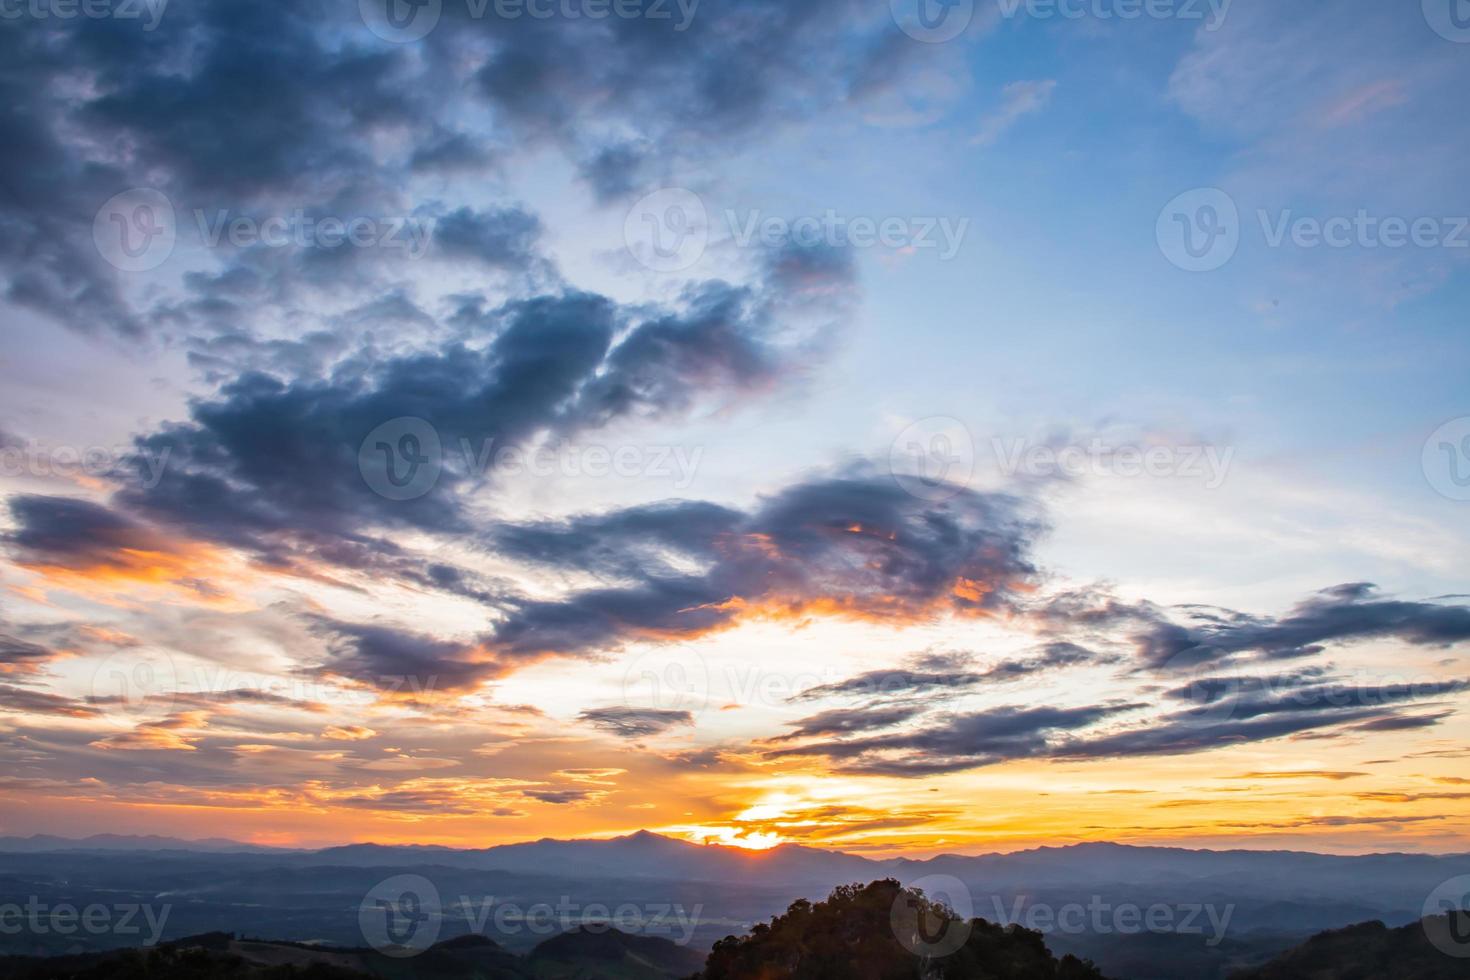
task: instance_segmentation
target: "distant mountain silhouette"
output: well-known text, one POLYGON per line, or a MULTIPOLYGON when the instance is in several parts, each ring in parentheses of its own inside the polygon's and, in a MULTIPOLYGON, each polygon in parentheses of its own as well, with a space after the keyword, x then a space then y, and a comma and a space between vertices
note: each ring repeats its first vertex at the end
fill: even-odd
POLYGON ((47 853, 71 851, 147 851, 168 850, 202 852, 291 853, 284 849, 263 847, 225 839, 186 840, 159 836, 130 836, 104 834, 78 839, 66 838, 52 835, 14 836, 0 837, 0 853, 47 853))
POLYGON ((916 976, 932 980, 1103 980, 1096 967, 1072 957, 1053 958, 1041 934, 1018 927, 1001 927, 977 918, 966 923, 890 878, 869 884, 838 887, 825 902, 793 902, 786 914, 754 927, 746 937, 730 937, 716 944, 698 980, 913 980, 916 976), (945 955, 924 956, 931 949, 942 949, 945 955))
POLYGON ((1262 967, 1233 974, 1231 980, 1464 980, 1470 976, 1470 959, 1453 956, 1430 941, 1430 935, 1465 937, 1455 945, 1470 953, 1470 913, 1461 912, 1391 929, 1381 922, 1369 922, 1319 934, 1303 944, 1276 957, 1262 967))
POLYGON ((614 929, 576 929, 543 942, 532 952, 530 959, 536 976, 545 980, 582 980, 593 977, 603 980, 652 980, 657 977, 678 980, 699 971, 705 962, 704 955, 661 938, 631 935, 614 929))
POLYGON ((697 844, 643 831, 627 836, 603 840, 542 840, 475 850, 461 850, 439 847, 360 844, 325 849, 306 856, 306 862, 359 867, 391 867, 436 864, 452 867, 528 873, 718 881, 767 878, 774 871, 784 882, 816 878, 834 882, 870 878, 882 872, 883 863, 840 852, 788 844, 765 851, 697 844))
MULTIPOLYGON (((685 915, 678 932, 658 931, 701 951, 748 923, 767 921, 798 897, 816 901, 841 884, 891 878, 910 885, 932 875, 958 879, 973 901, 964 912, 996 924, 1042 929, 1051 951, 1093 961, 1103 973, 1135 980, 1222 980, 1235 971, 1257 967, 1323 931, 1377 919, 1394 928, 1419 921, 1426 897, 1444 882, 1470 873, 1470 855, 1383 854, 1351 857, 1284 851, 1215 851, 1093 843, 978 856, 946 855, 923 860, 871 858, 795 845, 760 852, 692 843, 644 832, 607 840, 549 840, 480 849, 359 844, 317 851, 270 850, 218 841, 188 842, 154 837, 27 838, 0 857, 0 903, 35 898, 50 906, 127 903, 170 912, 157 930, 162 942, 212 932, 247 932, 276 940, 355 946, 363 940, 357 909, 364 895, 392 876, 411 874, 428 879, 449 909, 466 899, 477 909, 512 901, 524 908, 569 898, 580 907, 632 905, 657 916, 660 908, 685 915), (1129 931, 1111 924, 1064 930, 1030 913, 1097 901, 1106 909, 1163 907, 1193 929, 1129 931)), ((108 950, 143 943, 137 935, 22 932, 0 935, 0 954, 43 956, 108 950)), ((549 934, 520 926, 502 929, 493 923, 483 930, 515 956, 528 957, 549 934)), ((470 929, 464 917, 446 914, 441 940, 470 929)), ((566 918, 557 928, 569 929, 580 922, 566 918)))
POLYGON ((240 939, 224 933, 207 934, 170 943, 151 950, 129 950, 45 959, 0 958, 0 976, 31 980, 207 980, 218 977, 230 980, 544 980, 677 980, 700 970, 705 957, 663 938, 634 936, 610 929, 594 931, 579 930, 545 941, 527 958, 517 957, 486 936, 468 935, 437 944, 411 957, 393 957, 372 949, 351 949, 240 939))

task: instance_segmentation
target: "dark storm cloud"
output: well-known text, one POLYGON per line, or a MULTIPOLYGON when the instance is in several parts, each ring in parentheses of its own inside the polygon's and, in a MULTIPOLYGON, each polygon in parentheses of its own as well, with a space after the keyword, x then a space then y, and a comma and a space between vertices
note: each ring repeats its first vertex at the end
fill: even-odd
POLYGON ((693 715, 687 711, 633 708, 629 706, 584 710, 579 716, 580 720, 602 731, 620 738, 633 739, 657 735, 680 726, 689 726, 693 724, 693 715))

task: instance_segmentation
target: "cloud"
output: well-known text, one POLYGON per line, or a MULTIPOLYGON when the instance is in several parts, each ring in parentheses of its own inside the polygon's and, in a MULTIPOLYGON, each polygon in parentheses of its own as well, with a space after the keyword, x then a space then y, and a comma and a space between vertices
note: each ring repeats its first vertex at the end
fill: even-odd
POLYGON ((771 757, 820 756, 831 760, 841 772, 902 776, 925 776, 977 768, 1005 761, 1053 754, 1059 738, 1140 706, 1120 704, 1072 708, 1041 707, 1037 708, 1001 707, 978 712, 944 715, 924 727, 910 731, 771 751, 771 757))
POLYGON ((1298 603, 1287 615, 1277 618, 1252 615, 1230 610, 1190 606, 1169 610, 1149 603, 1123 604, 1107 596, 1075 592, 1047 598, 1034 611, 1039 621, 1053 626, 1092 629, 1129 628, 1139 665, 1150 670, 1186 670, 1203 663, 1246 657, 1262 660, 1292 659, 1320 654, 1327 644, 1388 637, 1419 646, 1448 646, 1470 640, 1470 606, 1449 598, 1431 601, 1407 601, 1381 597, 1373 584, 1353 583, 1328 588, 1298 603), (1176 622, 1176 611, 1186 621, 1176 622))
POLYGON ((352 725, 348 726, 329 726, 322 731, 321 738, 332 741, 362 741, 376 737, 378 733, 372 729, 360 726, 352 725))
POLYGON ((551 805, 564 806, 578 804, 601 798, 607 794, 603 792, 584 788, 558 788, 554 789, 533 789, 523 790, 520 794, 526 798, 551 805))
POLYGON ((1056 86, 1056 80, 1018 81, 1007 84, 1003 90, 1001 105, 981 122, 979 130, 971 141, 974 145, 991 146, 1023 117, 1040 111, 1049 103, 1056 86))
POLYGON ((0 633, 0 675, 26 675, 39 673, 46 664, 58 658, 62 655, 46 647, 0 633))
POLYGON ((1084 664, 1111 662, 1109 658, 1076 644, 1059 641, 1047 644, 1030 657, 1005 660, 983 667, 976 665, 974 656, 967 654, 927 654, 911 658, 907 667, 867 672, 842 681, 810 688, 793 697, 793 701, 839 696, 869 697, 896 694, 929 694, 960 693, 988 682, 1002 683, 1041 673, 1084 664))
POLYGON ((206 548, 175 538, 104 506, 76 498, 16 494, 7 500, 17 528, 0 537, 18 564, 59 585, 83 587, 91 583, 132 582, 177 586, 206 599, 219 596, 216 588, 207 581, 219 563, 219 557, 206 548))
MULTIPOLYGON (((286 380, 268 373, 247 373, 227 383, 217 397, 195 403, 190 422, 170 425, 138 440, 138 455, 114 504, 189 537, 246 549, 277 565, 313 563, 352 568, 403 568, 407 558, 378 532, 403 527, 441 534, 468 534, 472 529, 463 494, 497 475, 488 467, 498 453, 524 447, 552 434, 566 438, 621 420, 678 416, 703 403, 717 408, 772 386, 791 370, 796 352, 775 315, 789 286, 776 283, 787 273, 771 269, 764 286, 740 287, 712 282, 690 288, 677 308, 622 307, 603 297, 573 291, 511 302, 477 317, 483 340, 345 365, 326 376, 286 380), (372 434, 394 424, 409 427, 434 483, 412 499, 390 499, 371 483, 372 467, 407 466, 407 459, 393 457, 398 429, 384 437, 384 459, 363 448, 372 434), (163 469, 144 464, 166 458, 163 469)), ((841 263, 830 275, 845 278, 851 268, 841 263)))
POLYGON ((436 220, 433 235, 434 243, 443 255, 468 259, 490 267, 527 268, 535 256, 534 247, 543 230, 540 220, 534 215, 515 207, 505 207, 482 211, 462 207, 436 220))
POLYGON ((1280 691, 1256 679, 1250 682, 1220 682, 1216 695, 1185 711, 1166 714, 1151 724, 1102 736, 1075 739, 1057 748, 1056 757, 1070 759, 1188 754, 1357 722, 1392 725, 1396 721, 1398 706, 1465 691, 1470 682, 1450 681, 1414 686, 1403 685, 1369 686, 1325 683, 1280 691))
POLYGON ((576 591, 556 599, 513 600, 485 642, 505 655, 528 657, 607 650, 635 638, 667 639, 700 635, 751 618, 797 619, 814 616, 903 622, 947 615, 969 617, 996 615, 1009 610, 1037 573, 1029 552, 1041 528, 1012 496, 964 491, 944 502, 929 502, 910 495, 890 479, 867 476, 819 478, 781 490, 748 513, 686 505, 631 510, 521 528, 493 529, 486 542, 505 557, 541 563, 567 571, 607 570, 611 561, 632 579, 625 585, 576 591), (635 555, 651 549, 668 555, 642 571, 607 556, 626 544, 635 555), (672 571, 675 558, 701 566, 697 573, 672 571), (574 547, 585 539, 593 544, 585 553, 574 547))
POLYGON ((833 709, 790 723, 794 727, 793 731, 771 740, 776 743, 825 736, 839 736, 889 728, 911 719, 924 712, 926 708, 919 705, 897 705, 889 706, 833 709))
POLYGON ((132 731, 106 736, 90 743, 91 747, 109 751, 140 752, 198 752, 196 744, 204 737, 197 731, 208 726, 208 716, 202 712, 180 712, 158 721, 139 724, 132 731))
POLYGON ((1242 780, 1273 780, 1324 779, 1335 781, 1343 781, 1367 776, 1367 773, 1350 771, 1304 770, 1295 770, 1291 771, 1256 771, 1223 778, 1242 780))
POLYGON ((319 619, 315 629, 328 640, 328 653, 324 662, 311 670, 318 675, 347 679, 376 689, 386 694, 412 698, 473 691, 484 681, 504 672, 504 667, 482 645, 443 640, 375 624, 352 624, 319 619))
POLYGON ((1347 685, 1307 674, 1276 678, 1205 678, 1188 687, 1168 692, 1167 697, 1194 702, 1185 710, 1165 711, 1132 726, 1097 732, 1094 726, 1113 717, 1149 711, 1156 706, 1139 702, 1069 708, 1004 706, 966 713, 938 713, 927 716, 919 727, 859 738, 825 740, 827 736, 898 726, 923 712, 906 705, 884 708, 829 711, 798 723, 799 731, 779 742, 804 737, 823 738, 810 744, 770 751, 770 757, 815 756, 830 759, 841 771, 904 776, 921 776, 971 769, 1019 759, 1040 758, 1065 761, 1189 754, 1322 729, 1359 730, 1365 726, 1418 727, 1423 716, 1400 716, 1401 707, 1466 691, 1470 682, 1448 681, 1409 685, 1347 685))
MULTIPOLYGON (((418 216, 438 203, 415 197, 415 177, 460 178, 478 196, 511 156, 558 148, 604 203, 650 189, 679 164, 699 165, 752 132, 904 88, 904 73, 873 74, 875 40, 895 35, 889 18, 868 16, 858 0, 816 0, 795 6, 774 0, 752 0, 738 8, 714 5, 662 19, 469 18, 463 4, 445 4, 445 26, 416 46, 383 45, 368 32, 353 6, 305 4, 286 9, 247 8, 228 0, 200 0, 173 8, 147 32, 118 17, 5 33, 0 44, 0 130, 9 151, 0 163, 3 285, 7 298, 84 332, 187 345, 233 334, 250 342, 281 313, 319 322, 332 305, 383 295, 406 278, 433 289, 387 248, 209 248, 215 266, 141 297, 92 247, 92 222, 103 202, 130 188, 153 187, 171 198, 184 244, 207 243, 195 227, 197 213, 266 218, 300 209, 311 215, 388 220, 418 216), (466 119, 494 117, 491 137, 466 130, 466 119)), ((442 259, 470 258, 502 273, 534 269, 535 219, 504 202, 479 211, 453 201, 443 231, 442 259)))
POLYGON ((693 715, 688 711, 634 708, 630 707, 610 707, 583 711, 579 716, 580 720, 602 731, 620 738, 633 739, 661 734, 674 728, 693 725, 693 715))
POLYGON ((96 708, 76 700, 31 689, 0 684, 0 706, 10 711, 75 718, 96 717, 99 713, 96 708))

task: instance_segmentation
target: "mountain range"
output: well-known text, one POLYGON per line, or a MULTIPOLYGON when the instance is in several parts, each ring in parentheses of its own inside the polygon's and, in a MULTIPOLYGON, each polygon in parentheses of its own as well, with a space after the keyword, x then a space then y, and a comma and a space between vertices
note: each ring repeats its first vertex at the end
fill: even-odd
MULTIPOLYGON (((108 836, 76 840, 49 837, 0 839, 0 906, 32 897, 73 904, 131 902, 170 909, 161 938, 169 940, 213 932, 241 932, 265 939, 353 947, 363 943, 356 909, 373 889, 398 874, 427 879, 443 901, 443 941, 481 931, 467 909, 571 902, 576 907, 676 908, 688 917, 687 946, 701 951, 784 910, 794 897, 817 901, 837 886, 889 878, 964 905, 955 911, 1003 925, 1016 924, 1042 932, 1053 952, 1095 962, 1106 975, 1141 980, 1217 978, 1258 966, 1320 932, 1378 920, 1393 929, 1418 922, 1434 889, 1470 870, 1470 855, 1387 854, 1339 856, 1290 851, 1202 850, 1092 843, 993 854, 881 859, 797 845, 754 851, 693 843, 644 832, 606 840, 545 840, 479 849, 362 844, 307 851, 264 848, 230 841, 108 836), (1058 911, 1096 907, 1109 913, 1162 908, 1172 927, 1140 930, 1089 917, 1080 929, 1058 926, 1058 911)), ((23 936, 0 936, 0 953, 41 955, 102 950, 132 943, 110 936, 23 936)), ((527 955, 550 935, 515 929, 490 934, 516 955, 527 955)))

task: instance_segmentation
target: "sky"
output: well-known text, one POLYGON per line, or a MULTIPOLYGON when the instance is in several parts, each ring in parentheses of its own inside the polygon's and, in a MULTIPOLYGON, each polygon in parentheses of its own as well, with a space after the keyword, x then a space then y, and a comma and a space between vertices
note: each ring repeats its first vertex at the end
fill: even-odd
POLYGON ((1470 448, 1470 202, 1465 181, 1470 24, 1462 1, 1021 0, 300 0, 290 3, 29 0, 0 7, 0 692, 0 834, 154 834, 306 847, 365 840, 479 846, 546 837, 609 837, 640 830, 758 849, 792 842, 872 854, 976 853, 1092 840, 1340 852, 1469 850, 1470 448))

